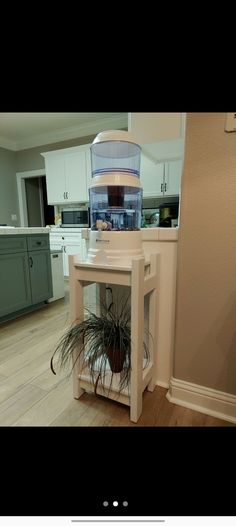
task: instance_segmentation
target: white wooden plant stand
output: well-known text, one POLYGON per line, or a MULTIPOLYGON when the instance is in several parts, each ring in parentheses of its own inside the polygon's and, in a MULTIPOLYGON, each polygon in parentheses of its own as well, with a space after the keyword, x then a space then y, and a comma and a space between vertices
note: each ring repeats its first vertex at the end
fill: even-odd
MULTIPOLYGON (((97 393, 130 406, 130 420, 136 423, 142 412, 142 395, 144 390, 153 391, 156 383, 156 374, 157 336, 156 332, 157 322, 157 293, 159 272, 159 254, 152 254, 149 261, 145 261, 143 256, 133 257, 130 267, 121 267, 109 265, 100 265, 91 263, 79 262, 77 256, 69 256, 70 274, 70 297, 71 319, 72 323, 84 319, 84 308, 83 287, 93 283, 131 286, 131 372, 129 389, 125 389, 119 394, 119 373, 113 375, 112 388, 104 392, 104 388, 98 384, 97 393), (147 366, 143 368, 144 311, 144 298, 147 294, 149 299, 149 336, 148 340, 150 360, 147 366)), ((89 372, 82 368, 82 357, 76 361, 73 376, 73 390, 74 398, 79 399, 85 390, 91 390, 92 384, 89 372)))

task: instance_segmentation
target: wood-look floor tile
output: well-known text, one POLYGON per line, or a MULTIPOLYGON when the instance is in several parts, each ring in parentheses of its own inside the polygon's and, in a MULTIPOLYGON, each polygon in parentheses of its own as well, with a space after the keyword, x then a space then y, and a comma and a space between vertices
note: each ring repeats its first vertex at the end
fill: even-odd
POLYGON ((59 371, 56 376, 51 373, 49 365, 51 356, 63 332, 70 325, 69 304, 69 283, 65 280, 66 294, 65 298, 48 304, 44 308, 0 325, 0 426, 8 425, 19 426, 126 426, 157 427, 166 426, 170 427, 183 426, 234 426, 234 424, 170 403, 166 397, 167 389, 157 386, 153 393, 145 391, 143 395, 143 411, 137 425, 129 421, 130 412, 129 407, 100 396, 96 396, 92 393, 84 393, 79 400, 74 400, 72 390, 72 378, 67 371, 59 371))

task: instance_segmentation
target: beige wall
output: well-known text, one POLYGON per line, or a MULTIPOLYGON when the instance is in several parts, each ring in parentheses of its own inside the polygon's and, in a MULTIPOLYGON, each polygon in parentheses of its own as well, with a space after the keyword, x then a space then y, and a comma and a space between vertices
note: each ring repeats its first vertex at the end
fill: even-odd
MULTIPOLYGON (((97 133, 91 135, 68 140, 45 145, 15 152, 16 160, 16 172, 21 172, 34 170, 45 169, 45 161, 41 154, 43 152, 51 151, 61 149, 73 147, 81 145, 86 144, 92 143, 97 134, 97 133)), ((127 130, 127 128, 120 128, 123 130, 127 130)))
POLYGON ((236 133, 224 133, 225 113, 187 113, 185 160, 181 196, 181 210, 178 255, 176 332, 173 377, 236 395, 236 133))

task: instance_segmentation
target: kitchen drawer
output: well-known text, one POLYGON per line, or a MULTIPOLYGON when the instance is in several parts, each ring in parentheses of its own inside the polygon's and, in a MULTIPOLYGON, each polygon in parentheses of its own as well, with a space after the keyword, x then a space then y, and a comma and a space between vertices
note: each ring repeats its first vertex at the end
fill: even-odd
POLYGON ((64 235, 64 243, 67 244, 76 244, 80 245, 81 243, 81 235, 79 232, 78 234, 74 234, 64 235))
POLYGON ((7 254, 21 252, 26 252, 27 250, 27 245, 26 238, 25 236, 17 235, 3 235, 1 236, 0 237, 0 254, 7 254))
POLYGON ((50 241, 50 248, 51 254, 54 250, 55 251, 63 252, 63 248, 64 248, 62 244, 60 243, 53 243, 55 242, 51 243, 50 241))
POLYGON ((49 235, 47 234, 43 235, 32 235, 27 237, 28 250, 30 251, 34 250, 49 249, 49 235))
POLYGON ((50 234, 50 245, 53 244, 62 244, 63 242, 63 236, 61 235, 50 234))

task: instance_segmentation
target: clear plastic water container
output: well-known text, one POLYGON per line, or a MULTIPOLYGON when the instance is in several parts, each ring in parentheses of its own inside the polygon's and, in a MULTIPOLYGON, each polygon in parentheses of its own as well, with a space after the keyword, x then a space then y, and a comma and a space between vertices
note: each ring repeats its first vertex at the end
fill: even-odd
POLYGON ((107 132, 103 132, 98 135, 91 146, 91 155, 92 177, 98 176, 107 173, 112 173, 119 172, 139 177, 140 173, 140 168, 141 148, 138 144, 131 142, 132 138, 128 132, 120 131, 109 131, 107 132))
POLYGON ((141 188, 125 186, 103 186, 90 189, 90 212, 91 230, 121 231, 128 231, 139 230, 141 227, 142 190, 141 188))
POLYGON ((91 230, 114 231, 127 231, 140 230, 141 226, 142 192, 139 179, 140 173, 140 166, 141 148, 135 141, 130 132, 119 131, 109 131, 98 134, 91 147, 92 181, 90 185, 89 195, 90 199, 90 210, 91 230))

